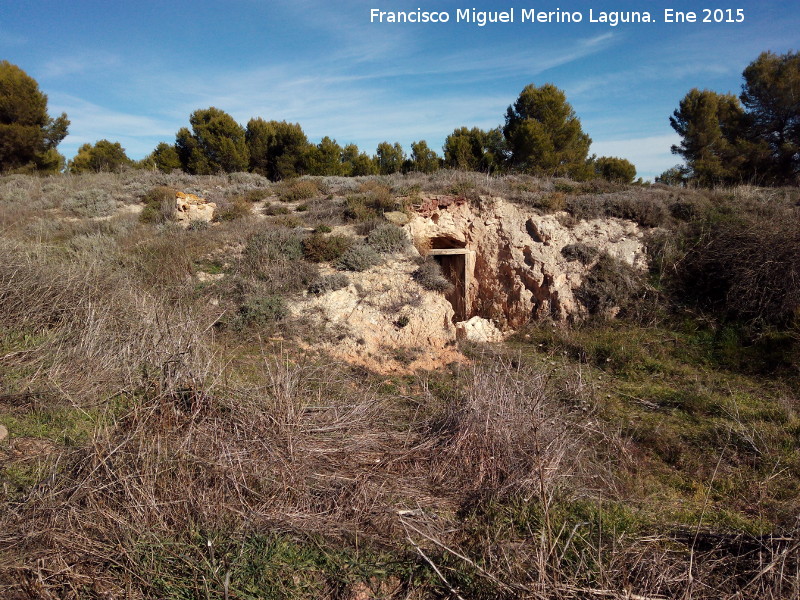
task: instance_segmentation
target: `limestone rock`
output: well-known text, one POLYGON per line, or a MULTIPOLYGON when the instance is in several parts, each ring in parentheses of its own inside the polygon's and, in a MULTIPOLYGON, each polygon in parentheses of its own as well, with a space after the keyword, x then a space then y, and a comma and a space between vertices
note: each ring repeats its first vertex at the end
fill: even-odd
POLYGON ((560 251, 567 245, 581 243, 598 249, 598 255, 606 253, 643 271, 647 265, 641 230, 636 223, 614 218, 583 220, 571 228, 561 224, 558 214, 538 215, 520 206, 496 197, 481 197, 480 203, 463 202, 461 198, 436 196, 424 199, 406 227, 415 243, 432 248, 462 248, 474 252, 475 259, 465 292, 470 314, 490 317, 504 329, 518 327, 532 319, 549 317, 561 321, 579 319, 586 313, 585 309, 573 295, 597 260, 587 264, 566 258, 560 251))
POLYGON ((475 316, 466 321, 455 323, 457 339, 462 340, 483 343, 503 341, 504 337, 503 333, 490 321, 479 316, 475 316))
POLYGON ((4 440, 8 435, 8 431, 6 427, 2 425, 0 425, 0 441, 4 440))
POLYGON ((196 221, 210 222, 213 218, 216 207, 216 203, 207 201, 193 194, 188 194, 181 192, 176 192, 176 198, 175 219, 180 224, 185 227, 189 226, 191 222, 196 221))
POLYGON ((409 222, 410 218, 406 213, 399 211, 390 211, 384 213, 384 218, 394 224, 401 226, 405 225, 409 222))
POLYGON ((455 348, 455 328, 453 324, 453 307, 441 293, 426 290, 411 277, 417 266, 412 260, 399 259, 360 273, 348 273, 351 283, 345 288, 318 295, 310 294, 302 301, 291 306, 292 312, 314 322, 321 338, 314 347, 337 357, 382 373, 411 372, 419 368, 438 368, 464 358, 455 348))

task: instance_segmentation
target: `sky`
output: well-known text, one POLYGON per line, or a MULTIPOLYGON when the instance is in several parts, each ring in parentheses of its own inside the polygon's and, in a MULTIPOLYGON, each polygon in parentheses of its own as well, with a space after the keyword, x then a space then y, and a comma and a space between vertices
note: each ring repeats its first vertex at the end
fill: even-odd
POLYGON ((487 129, 503 125, 505 112, 526 85, 551 83, 562 89, 592 141, 591 154, 623 157, 637 165, 638 174, 648 180, 681 161, 669 148, 679 140, 667 120, 683 96, 693 87, 740 94, 743 69, 763 51, 782 53, 800 50, 800 1, 763 2, 740 0, 734 4, 695 1, 535 2, 331 0, 193 0, 118 2, 112 0, 57 2, 0 0, 0 57, 24 69, 47 95, 51 117, 66 111, 72 125, 58 149, 70 159, 81 145, 103 139, 120 142, 132 159, 144 158, 160 141, 172 142, 193 111, 214 106, 227 112, 243 125, 252 117, 300 123, 312 143, 327 135, 342 144, 354 143, 371 155, 380 141, 400 142, 409 154, 411 142, 423 139, 439 153, 447 135, 461 126, 487 129), (371 23, 371 11, 446 12, 448 23, 371 23), (457 19, 458 10, 507 11, 514 8, 514 22, 478 24, 457 19), (576 12, 582 21, 521 22, 522 10, 576 12), (602 18, 601 13, 646 12, 655 21, 627 23, 591 22, 602 18), (743 22, 702 23, 706 9, 742 10, 743 22), (698 22, 666 23, 664 9, 696 13, 698 22))

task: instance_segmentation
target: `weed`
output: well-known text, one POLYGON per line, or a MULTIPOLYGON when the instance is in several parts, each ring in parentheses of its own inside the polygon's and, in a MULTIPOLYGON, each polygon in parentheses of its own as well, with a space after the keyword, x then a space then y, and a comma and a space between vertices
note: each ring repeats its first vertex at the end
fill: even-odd
POLYGON ((349 277, 342 273, 335 273, 326 276, 319 280, 312 283, 308 288, 308 292, 316 295, 323 294, 330 291, 335 291, 347 287, 350 283, 349 277))
POLYGON ((387 223, 378 226, 368 233, 366 240, 368 245, 383 253, 394 253, 406 251, 410 246, 410 241, 404 229, 392 224, 387 223))
POLYGON ((383 260, 379 253, 372 247, 364 244, 355 243, 346 251, 342 255, 336 263, 336 268, 341 270, 361 272, 382 263, 383 260))
POLYGON ((453 290, 454 286, 442 273, 440 265, 435 259, 427 259, 414 272, 412 276, 421 286, 428 290, 440 292, 447 294, 453 290))
POLYGON ((342 257, 353 244, 353 238, 341 235, 325 235, 314 233, 302 241, 303 254, 306 259, 312 262, 329 262, 334 261, 342 257))
POLYGON ((305 200, 313 198, 319 194, 319 188, 317 183, 312 180, 301 179, 288 182, 281 185, 278 192, 279 199, 283 202, 291 202, 305 200))
POLYGON ((288 207, 277 204, 269 204, 264 207, 263 212, 266 215, 270 216, 283 215, 287 215, 291 213, 290 209, 288 207))

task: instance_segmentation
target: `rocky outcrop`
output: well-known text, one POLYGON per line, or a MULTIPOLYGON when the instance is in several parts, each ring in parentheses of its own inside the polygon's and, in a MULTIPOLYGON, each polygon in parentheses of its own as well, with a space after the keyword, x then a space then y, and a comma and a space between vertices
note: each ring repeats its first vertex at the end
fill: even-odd
POLYGON ((199 221, 206 222, 212 221, 216 207, 216 203, 207 201, 193 194, 188 194, 181 192, 176 192, 175 220, 184 227, 188 227, 193 222, 199 221))
POLYGON ((413 371, 418 368, 431 369, 464 359, 455 347, 456 334, 453 322, 453 308, 442 294, 424 289, 411 277, 417 266, 410 257, 398 258, 362 273, 347 273, 351 283, 344 288, 319 295, 308 294, 304 301, 292 306, 292 311, 315 323, 320 338, 313 346, 331 355, 382 373, 413 371))
POLYGON ((416 253, 395 259, 362 273, 350 273, 350 286, 319 295, 309 294, 291 309, 296 315, 312 321, 321 335, 315 347, 341 358, 379 372, 406 372, 421 368, 437 368, 463 358, 456 349, 456 339, 477 342, 501 342, 509 332, 533 319, 552 318, 560 321, 579 319, 587 312, 574 295, 602 254, 607 254, 638 269, 647 268, 641 232, 635 223, 612 218, 564 224, 566 213, 542 215, 499 198, 482 198, 479 204, 454 197, 431 196, 422 199, 406 228, 420 253, 440 262, 446 277, 460 279, 447 294, 425 289, 411 276, 418 268, 416 253))
POLYGON ((474 252, 474 271, 467 276, 466 302, 469 307, 468 317, 476 315, 493 321, 502 329, 516 328, 532 319, 548 317, 560 320, 580 318, 586 311, 576 299, 574 294, 595 262, 583 262, 561 252, 567 246, 579 244, 597 249, 597 256, 606 253, 637 268, 644 269, 647 264, 639 227, 633 222, 611 218, 582 221, 569 227, 561 223, 566 213, 539 215, 532 210, 495 197, 482 197, 478 204, 447 196, 431 196, 424 199, 407 227, 412 238, 423 253, 432 248, 462 248, 474 252))

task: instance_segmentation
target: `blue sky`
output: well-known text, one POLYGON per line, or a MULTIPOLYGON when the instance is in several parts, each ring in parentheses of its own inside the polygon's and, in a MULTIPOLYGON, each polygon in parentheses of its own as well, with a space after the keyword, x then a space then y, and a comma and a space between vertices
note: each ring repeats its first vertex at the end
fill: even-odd
POLYGON ((313 142, 328 134, 342 144, 353 142, 372 154, 380 141, 400 142, 408 152, 412 141, 424 139, 439 152, 446 136, 459 126, 490 128, 503 123, 505 111, 526 84, 553 83, 564 91, 593 142, 592 153, 629 158, 647 179, 680 161, 668 149, 677 139, 667 120, 681 98, 694 86, 739 94, 742 69, 765 49, 780 53, 800 49, 800 1, 718 3, 682 2, 472 2, 419 0, 415 2, 302 0, 150 1, 127 3, 110 1, 26 2, 0 0, 0 58, 16 64, 37 80, 48 97, 51 116, 66 111, 71 121, 70 134, 59 148, 69 159, 81 144, 104 138, 121 142, 132 158, 142 158, 161 141, 172 142, 192 111, 216 105, 244 124, 253 116, 300 123, 313 142), (662 23, 666 7, 702 14, 702 8, 744 8, 744 23, 662 23), (452 19, 446 24, 370 24, 371 8, 395 11, 447 11, 452 19), (457 8, 504 12, 513 6, 517 23, 478 25, 455 21, 457 8), (649 11, 658 22, 616 25, 588 22, 590 7, 596 16, 600 11, 649 11), (581 11, 582 23, 519 23, 521 9, 581 11))

